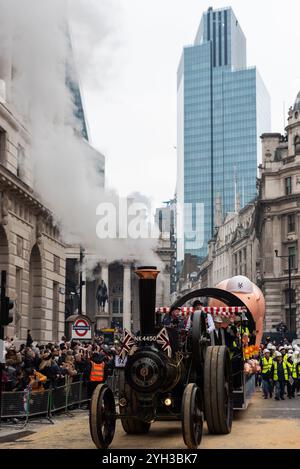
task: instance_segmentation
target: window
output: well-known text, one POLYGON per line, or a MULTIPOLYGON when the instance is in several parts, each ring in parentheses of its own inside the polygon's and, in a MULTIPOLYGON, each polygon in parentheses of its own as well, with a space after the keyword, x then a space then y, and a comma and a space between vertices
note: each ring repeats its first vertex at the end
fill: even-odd
POLYGON ((114 284, 112 288, 112 293, 115 294, 119 294, 123 293, 123 286, 120 282, 120 284, 114 284))
POLYGON ((161 234, 163 230, 162 224, 163 220, 163 218, 162 211, 160 209, 159 214, 159 230, 161 234))
POLYGON ((17 156, 17 176, 22 179, 24 177, 25 171, 25 149, 20 145, 18 145, 17 156))
POLYGON ((285 179, 285 194, 288 195, 292 194, 292 177, 289 177, 285 179))
MULTIPOLYGON (((296 293, 295 289, 291 289, 291 304, 296 304, 296 293)), ((285 292, 285 305, 288 306, 289 304, 289 289, 286 289, 285 292)))
POLYGON ((294 308, 291 309, 291 313, 289 309, 290 308, 286 308, 286 324, 290 333, 294 334, 297 332, 296 321, 296 309, 294 308))
POLYGON ((112 301, 112 312, 113 316, 123 315, 123 299, 121 298, 114 298, 112 301))
POLYGON ((237 267, 237 254, 234 254, 234 275, 237 275, 238 274, 237 267))
POLYGON ((114 315, 118 315, 119 313, 119 301, 118 299, 114 299, 112 303, 112 314, 114 315))
POLYGON ((23 257, 23 238, 17 235, 17 256, 21 258, 23 257))
POLYGON ((5 160, 5 156, 6 142, 6 132, 0 126, 0 161, 2 164, 5 160))
POLYGON ((58 256, 54 255, 54 272, 58 274, 60 273, 60 258, 58 256))
POLYGON ((295 214, 290 214, 292 215, 288 215, 287 219, 288 221, 288 233, 295 232, 295 214))
POLYGON ((296 136, 294 141, 295 149, 295 153, 296 155, 300 154, 300 137, 298 136, 296 136))
POLYGON ((294 246, 288 248, 288 255, 290 259, 290 265, 292 269, 295 269, 296 267, 296 247, 294 246))

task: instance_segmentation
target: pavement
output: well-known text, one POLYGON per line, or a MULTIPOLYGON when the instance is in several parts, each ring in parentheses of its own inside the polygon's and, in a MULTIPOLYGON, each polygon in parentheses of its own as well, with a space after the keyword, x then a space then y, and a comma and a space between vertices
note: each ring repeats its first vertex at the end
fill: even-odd
MULTIPOLYGON (((262 394, 259 390, 253 397, 248 409, 244 411, 235 412, 231 435, 209 435, 205 424, 201 448, 202 449, 300 449, 300 397, 291 400, 287 399, 283 401, 267 400, 263 399, 262 394)), ((95 448, 90 436, 88 411, 72 411, 73 417, 62 415, 54 419, 54 425, 47 423, 38 426, 35 432, 28 435, 21 436, 15 441, 0 442, 0 449, 10 449, 14 448, 27 449, 91 449, 95 448)), ((118 420, 115 437, 110 449, 185 449, 181 431, 181 422, 154 422, 148 435, 139 436, 127 435, 123 430, 118 420)), ((26 430, 33 430, 32 424, 26 430)))

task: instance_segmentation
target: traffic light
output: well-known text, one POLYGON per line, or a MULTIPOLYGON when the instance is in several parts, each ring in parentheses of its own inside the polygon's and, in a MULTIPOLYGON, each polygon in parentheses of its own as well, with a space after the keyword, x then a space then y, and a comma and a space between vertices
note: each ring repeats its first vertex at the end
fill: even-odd
POLYGON ((14 312, 10 311, 14 306, 14 301, 5 295, 6 291, 5 292, 6 282, 6 272, 2 270, 1 279, 1 291, 0 312, 0 326, 6 326, 10 324, 13 320, 13 313, 14 312))
POLYGON ((1 301, 0 321, 1 326, 6 326, 13 322, 13 313, 14 312, 10 311, 14 306, 14 301, 9 298, 10 297, 5 297, 4 305, 4 309, 1 301))

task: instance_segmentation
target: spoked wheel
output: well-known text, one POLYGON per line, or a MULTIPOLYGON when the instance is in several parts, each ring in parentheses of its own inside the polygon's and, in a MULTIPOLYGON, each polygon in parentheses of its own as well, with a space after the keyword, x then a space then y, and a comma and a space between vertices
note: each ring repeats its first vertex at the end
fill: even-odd
POLYGON ((119 374, 119 402, 121 402, 122 398, 126 400, 126 406, 119 406, 120 410, 120 415, 124 417, 121 418, 121 423, 124 430, 127 434, 137 435, 141 434, 145 434, 149 432, 151 425, 150 423, 142 421, 136 417, 139 413, 137 396, 135 392, 125 381, 125 376, 123 370, 119 374))
POLYGON ((90 426, 90 431, 92 439, 97 448, 102 449, 107 449, 113 439, 115 432, 116 421, 115 414, 116 412, 114 396, 110 388, 105 383, 97 386, 92 396, 91 400, 89 420, 90 426))
POLYGON ((202 439, 203 429, 203 421, 204 421, 202 400, 200 388, 194 383, 189 383, 186 387, 183 395, 182 404, 182 428, 183 438, 186 445, 189 449, 197 449, 200 444, 202 439))
POLYGON ((228 348, 224 346, 207 347, 204 369, 204 402, 205 416, 210 434, 227 434, 231 432, 233 413, 233 398, 232 387, 231 364, 228 348))

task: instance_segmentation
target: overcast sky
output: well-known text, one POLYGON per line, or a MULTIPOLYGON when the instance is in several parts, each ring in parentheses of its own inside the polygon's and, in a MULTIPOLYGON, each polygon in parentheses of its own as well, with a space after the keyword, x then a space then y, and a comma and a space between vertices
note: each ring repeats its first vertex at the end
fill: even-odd
POLYGON ((248 66, 257 66, 271 96, 272 104, 272 131, 283 132, 284 117, 283 110, 285 102, 286 114, 300 88, 300 67, 299 56, 300 30, 299 26, 300 4, 297 0, 236 0, 226 3, 222 1, 183 0, 100 0, 106 2, 105 14, 106 36, 93 51, 94 73, 85 74, 80 71, 87 118, 93 144, 106 155, 106 172, 108 184, 124 195, 134 191, 138 191, 152 198, 157 205, 173 196, 176 182, 176 106, 177 102, 176 87, 176 72, 183 46, 193 42, 202 14, 210 6, 217 8, 231 5, 247 38, 248 66))

